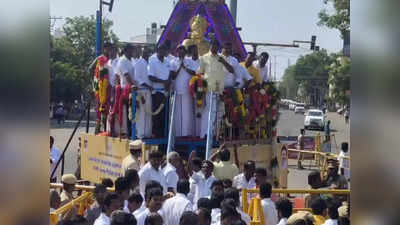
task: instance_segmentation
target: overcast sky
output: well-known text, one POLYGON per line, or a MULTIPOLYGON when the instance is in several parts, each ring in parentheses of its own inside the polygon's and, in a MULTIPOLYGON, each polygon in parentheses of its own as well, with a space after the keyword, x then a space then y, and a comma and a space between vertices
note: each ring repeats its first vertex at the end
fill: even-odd
MULTIPOLYGON (((312 35, 317 35, 317 45, 328 50, 328 52, 337 52, 341 50, 342 46, 342 42, 338 31, 318 26, 318 12, 325 7, 322 0, 308 0, 304 1, 288 0, 238 0, 238 5, 237 26, 243 28, 240 32, 243 41, 250 42, 261 42, 291 44, 293 40, 310 40, 312 35)), ((109 13, 105 5, 104 16, 114 22, 113 30, 122 41, 127 41, 130 37, 145 34, 146 27, 149 27, 152 22, 166 24, 173 9, 173 0, 115 0, 112 13, 109 13)), ((94 15, 99 6, 98 0, 50 0, 50 16, 55 17, 64 17, 85 16, 94 15)), ((264 51, 269 52, 272 60, 272 70, 274 74, 275 56, 276 58, 276 77, 280 79, 289 63, 294 64, 297 58, 301 55, 309 53, 309 44, 303 44, 298 48, 281 48, 275 47, 259 48, 257 52, 264 51)), ((54 27, 59 27, 63 25, 63 20, 57 20, 54 27)), ((228 5, 230 0, 226 0, 228 5)))

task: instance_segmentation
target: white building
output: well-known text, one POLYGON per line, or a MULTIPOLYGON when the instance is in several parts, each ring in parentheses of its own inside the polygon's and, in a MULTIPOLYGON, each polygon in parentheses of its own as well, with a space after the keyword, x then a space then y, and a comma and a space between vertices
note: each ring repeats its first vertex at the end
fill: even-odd
POLYGON ((140 35, 134 36, 130 38, 129 42, 138 43, 143 43, 156 44, 162 33, 163 29, 159 27, 158 28, 156 23, 152 23, 150 28, 146 28, 146 33, 142 35, 140 35))

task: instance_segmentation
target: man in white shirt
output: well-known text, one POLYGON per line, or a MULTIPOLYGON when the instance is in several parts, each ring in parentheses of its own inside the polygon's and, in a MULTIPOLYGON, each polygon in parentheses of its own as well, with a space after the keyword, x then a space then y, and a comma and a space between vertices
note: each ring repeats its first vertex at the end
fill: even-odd
POLYGON ((128 204, 128 200, 131 188, 130 185, 129 180, 125 177, 118 177, 115 181, 115 193, 117 193, 120 197, 121 202, 122 200, 122 205, 123 209, 127 210, 128 204))
POLYGON ((164 137, 165 133, 165 107, 163 105, 168 95, 169 90, 171 82, 170 75, 171 71, 171 67, 169 62, 165 58, 167 52, 167 48, 164 44, 158 47, 156 57, 151 57, 149 61, 149 77, 150 81, 152 81, 154 89, 152 95, 152 110, 156 115, 152 116, 153 127, 152 131, 155 138, 160 138, 164 137))
POLYGON ((224 83, 224 87, 227 88, 234 87, 238 87, 239 83, 239 78, 237 75, 238 68, 239 64, 236 58, 232 56, 232 43, 225 43, 224 47, 222 49, 222 55, 227 62, 232 66, 233 70, 233 72, 227 70, 226 73, 224 83))
POLYGON ((348 180, 350 179, 350 171, 349 159, 344 158, 349 156, 348 151, 348 144, 347 142, 343 142, 341 145, 341 150, 337 158, 337 159, 339 163, 339 174, 342 175, 348 180))
MULTIPOLYGON (((243 169, 243 173, 240 174, 234 177, 232 186, 239 190, 240 191, 240 195, 241 196, 241 192, 242 189, 252 189, 256 188, 256 183, 254 175, 255 169, 255 162, 251 160, 249 160, 244 164, 243 169)), ((248 201, 250 202, 251 197, 255 196, 254 195, 249 193, 248 196, 248 201)), ((243 199, 240 196, 240 199, 240 200, 243 199)))
POLYGON ((163 205, 162 210, 163 217, 164 223, 166 225, 174 225, 179 224, 179 221, 182 215, 185 211, 193 211, 193 206, 189 199, 187 197, 188 192, 189 194, 189 189, 190 185, 188 180, 179 180, 177 184, 177 192, 175 196, 166 200, 163 205))
POLYGON ((240 88, 246 88, 248 87, 250 83, 253 78, 248 71, 244 66, 240 64, 241 60, 241 56, 239 53, 235 53, 233 56, 238 60, 239 64, 237 68, 237 71, 235 71, 236 75, 238 78, 239 85, 237 86, 240 88))
POLYGON ((276 225, 286 225, 286 223, 288 219, 291 215, 292 214, 293 206, 291 201, 287 199, 281 199, 277 202, 276 203, 276 207, 278 214, 279 223, 276 225))
POLYGON ((140 46, 133 46, 133 50, 131 62, 132 62, 133 67, 135 67, 137 62, 139 59, 142 53, 142 50, 140 46))
POLYGON ((215 180, 216 180, 214 176, 212 176, 212 174, 214 167, 213 163, 210 161, 204 161, 202 165, 202 170, 198 173, 194 173, 191 178, 195 181, 196 189, 193 202, 195 204, 197 203, 198 199, 205 197, 207 197, 211 195, 211 187, 215 180))
POLYGON ((211 120, 210 125, 214 135, 219 128, 219 123, 222 118, 222 113, 217 114, 217 109, 220 107, 217 107, 217 96, 222 94, 224 90, 224 83, 226 72, 234 73, 234 68, 218 53, 220 46, 219 40, 213 40, 211 43, 210 52, 200 57, 200 65, 197 73, 204 74, 204 78, 207 82, 208 91, 206 98, 206 104, 203 110, 202 117, 201 129, 201 133, 200 137, 204 139, 207 134, 208 128, 209 113, 211 109, 211 120), (211 97, 212 97, 212 104, 209 103, 211 97), (211 92, 215 93, 211 96, 211 92))
MULTIPOLYGON (((127 44, 124 48, 123 53, 124 53, 122 57, 120 57, 118 64, 118 73, 120 77, 120 80, 122 89, 129 88, 129 86, 133 85, 134 83, 134 68, 131 61, 133 49, 133 45, 127 44)), ((123 110, 122 115, 122 121, 121 132, 120 132, 122 136, 127 136, 128 134, 128 106, 127 101, 128 99, 126 95, 125 97, 126 103, 123 105, 122 110, 123 110)))
MULTIPOLYGON (((197 71, 200 65, 200 64, 197 45, 192 45, 188 47, 188 53, 187 60, 188 58, 191 62, 191 63, 193 66, 194 71, 197 71)), ((197 106, 196 102, 193 103, 195 104, 194 111, 194 127, 193 132, 194 136, 198 137, 200 136, 201 126, 201 117, 203 110, 203 108, 197 107, 197 106)))
POLYGON ((332 201, 327 204, 328 208, 328 213, 329 219, 325 220, 325 222, 321 225, 338 225, 339 214, 338 209, 341 205, 340 203, 336 201, 332 201))
MULTIPOLYGON (((54 146, 54 137, 52 136, 50 136, 50 176, 53 171, 54 170, 58 160, 60 159, 61 155, 61 154, 60 150, 55 147, 54 146)), ((57 182, 57 172, 56 172, 53 179, 50 179, 50 182, 57 182)))
MULTIPOLYGON (((108 64, 109 76, 109 82, 112 87, 113 95, 114 93, 114 88, 116 84, 116 77, 118 73, 118 67, 119 57, 117 56, 117 52, 118 50, 114 43, 111 48, 110 54, 110 58, 107 64, 108 64)), ((114 95, 111 96, 114 97, 114 95)))
POLYGON ((94 225, 110 225, 111 222, 110 217, 112 212, 121 208, 121 204, 120 197, 118 194, 114 193, 110 193, 105 197, 104 202, 104 206, 102 212, 99 217, 95 220, 94 225))
POLYGON ((170 152, 167 156, 167 165, 163 169, 163 173, 165 177, 166 186, 168 192, 176 192, 177 184, 179 177, 177 173, 176 174, 176 170, 182 163, 181 158, 177 152, 170 152))
POLYGON ((232 186, 236 188, 240 191, 242 190, 240 189, 252 189, 256 187, 255 179, 254 175, 255 169, 255 162, 251 160, 249 160, 244 164, 243 169, 243 173, 240 174, 234 177, 232 186))
POLYGON ((163 155, 160 151, 156 150, 152 150, 149 154, 149 162, 144 165, 139 172, 139 177, 140 179, 139 184, 140 188, 140 192, 144 197, 145 191, 146 183, 152 180, 154 180, 160 183, 163 188, 163 192, 166 193, 167 191, 165 177, 160 168, 160 167, 162 160, 163 155))
POLYGON ((189 86, 189 82, 192 77, 196 74, 195 72, 196 68, 192 60, 188 58, 185 58, 186 52, 186 48, 183 46, 179 46, 177 50, 179 57, 175 59, 171 62, 172 70, 174 71, 173 75, 174 83, 174 89, 176 93, 175 112, 174 124, 176 137, 185 137, 192 136, 193 134, 194 111, 193 110, 193 98, 190 93, 189 86))
POLYGON ((136 140, 134 141, 130 141, 129 145, 130 153, 129 155, 124 158, 122 162, 122 166, 121 170, 123 177, 128 169, 134 169, 137 171, 141 170, 140 169, 140 159, 142 148, 143 142, 140 140, 136 140))
POLYGON ((224 198, 227 199, 233 199, 234 201, 234 206, 238 212, 241 216, 241 219, 248 225, 250 224, 251 220, 250 216, 246 213, 241 210, 240 205, 240 198, 239 191, 235 188, 229 188, 225 190, 224 194, 224 198))
POLYGON ((269 54, 267 52, 263 52, 260 54, 260 58, 258 61, 254 62, 254 66, 259 69, 259 71, 262 82, 267 82, 272 81, 272 78, 270 74, 269 75, 268 66, 265 64, 267 63, 269 58, 269 54))
POLYGON ((107 190, 105 185, 101 184, 97 184, 95 185, 94 194, 95 202, 92 204, 90 206, 85 212, 84 217, 88 220, 89 224, 93 224, 95 220, 99 217, 102 211, 103 206, 104 208, 104 203, 105 197, 107 194, 107 190))
POLYGON ((136 137, 140 139, 145 138, 150 138, 152 135, 152 116, 150 112, 152 112, 152 99, 151 95, 152 89, 152 83, 149 78, 148 64, 150 51, 147 49, 143 49, 142 57, 137 60, 134 68, 135 72, 135 81, 140 89, 137 90, 138 100, 139 105, 136 106, 137 113, 136 114, 137 118, 136 119, 136 137))
POLYGON ((194 202, 194 197, 196 193, 197 186, 195 181, 192 177, 192 175, 197 173, 200 172, 202 166, 202 162, 200 158, 196 157, 189 157, 188 164, 189 162, 189 170, 192 170, 190 171, 189 172, 190 176, 189 180, 190 186, 190 191, 188 195, 188 198, 195 206, 197 202, 194 202))
MULTIPOLYGON (((146 209, 142 212, 138 214, 135 215, 135 216, 137 220, 137 225, 145 225, 145 220, 147 216, 151 213, 156 213, 162 208, 163 202, 163 194, 161 189, 156 187, 157 188, 152 188, 148 190, 145 197, 146 205, 146 209)), ((160 214, 162 214, 161 212, 160 210, 160 214)))
POLYGON ((275 203, 271 200, 272 186, 268 183, 264 183, 260 185, 260 193, 261 203, 263 210, 265 221, 264 225, 276 225, 278 222, 278 215, 276 209, 275 203))

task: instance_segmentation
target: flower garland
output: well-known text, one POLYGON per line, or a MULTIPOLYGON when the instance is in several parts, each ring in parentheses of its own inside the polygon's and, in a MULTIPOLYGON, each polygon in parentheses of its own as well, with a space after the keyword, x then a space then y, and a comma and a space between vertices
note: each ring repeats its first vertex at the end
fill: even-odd
POLYGON ((204 105, 204 100, 206 95, 208 83, 207 82, 200 74, 197 75, 193 76, 189 82, 189 88, 191 96, 195 98, 196 104, 196 105, 198 108, 202 108, 204 105))
POLYGON ((228 123, 225 123, 230 127, 231 127, 230 123, 231 122, 236 125, 243 125, 245 121, 246 115, 246 111, 244 103, 244 98, 242 93, 240 89, 228 88, 224 90, 224 97, 223 99, 225 104, 226 112, 225 116, 228 123), (228 118, 230 118, 230 121, 229 120, 228 118))

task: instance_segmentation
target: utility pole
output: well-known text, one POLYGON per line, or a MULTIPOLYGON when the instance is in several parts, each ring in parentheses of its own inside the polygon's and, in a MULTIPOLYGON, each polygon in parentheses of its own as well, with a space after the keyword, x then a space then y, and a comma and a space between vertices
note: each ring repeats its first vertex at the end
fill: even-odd
POLYGON ((101 54, 102 50, 102 9, 103 1, 101 0, 99 0, 99 9, 96 13, 96 49, 96 56, 98 56, 101 54))
POLYGON ((49 18, 52 22, 50 24, 50 29, 53 30, 53 26, 54 27, 57 20, 60 20, 64 18, 62 17, 51 17, 49 18))
POLYGON ((237 0, 230 0, 230 11, 233 18, 233 19, 235 26, 237 23, 237 0))
POLYGON ((277 62, 277 58, 278 57, 274 56, 274 81, 276 81, 276 70, 277 62))
POLYGON ((272 80, 272 59, 270 59, 269 62, 270 63, 269 70, 269 76, 272 80))
POLYGON ((256 55, 257 53, 257 47, 260 46, 265 46, 282 47, 292 47, 297 48, 300 46, 296 44, 287 44, 271 43, 266 43, 250 42, 243 42, 243 45, 251 45, 253 47, 253 51, 256 55))

